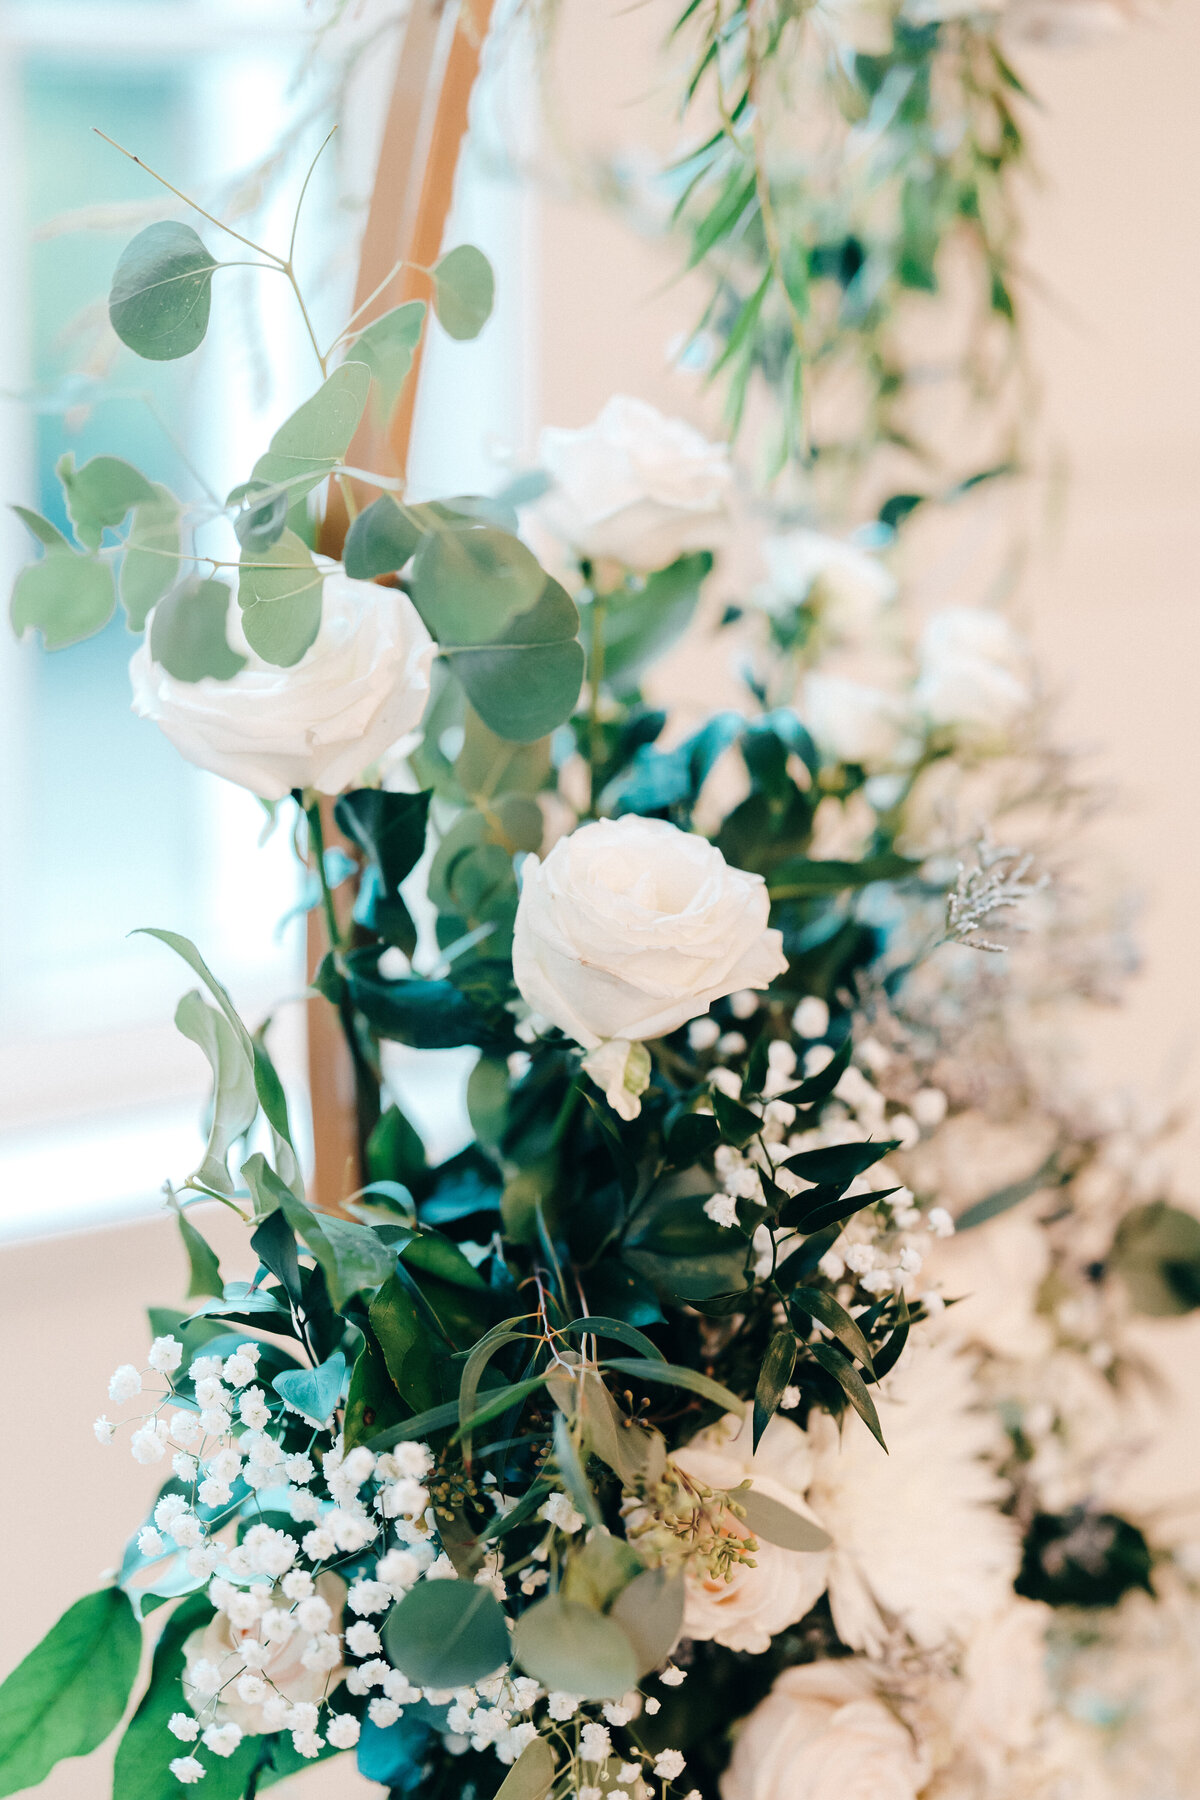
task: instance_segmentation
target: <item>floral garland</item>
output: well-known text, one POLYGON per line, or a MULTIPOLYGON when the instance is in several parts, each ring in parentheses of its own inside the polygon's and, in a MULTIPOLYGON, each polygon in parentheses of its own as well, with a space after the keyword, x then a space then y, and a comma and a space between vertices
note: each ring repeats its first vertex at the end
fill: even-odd
MULTIPOLYGON (((1098 1635, 1176 1660, 1195 1623, 1186 1561, 1119 1508, 1114 1474, 1137 1369, 1123 1337, 1130 1312, 1183 1312, 1200 1300, 1200 1223, 1161 1198, 1144 1142, 1058 1078, 1024 1028, 1036 999, 1103 995, 1112 959, 1049 874, 1080 796, 1052 746, 1028 650, 998 613, 952 607, 912 632, 878 532, 857 541, 790 524, 763 541, 764 582, 724 619, 749 657, 746 704, 681 737, 645 682, 690 625, 736 498, 729 451, 637 401, 615 398, 587 430, 544 432, 537 474, 495 498, 420 503, 345 461, 366 406, 395 404, 426 318, 415 302, 317 352, 322 380, 226 503, 183 500, 115 457, 59 467, 76 542, 24 512, 44 555, 17 579, 12 618, 57 648, 103 627, 119 600, 134 631, 133 702, 191 761, 247 788, 293 822, 329 941, 314 987, 342 1024, 358 1084, 363 1180, 336 1215, 310 1207, 266 1032, 251 1032, 193 944, 157 930, 199 979, 176 1019, 212 1065, 214 1100, 202 1163, 169 1190, 191 1271, 188 1308, 151 1307, 149 1350, 114 1372, 95 1432, 165 1478, 111 1585, 77 1603, 0 1688, 0 1782, 13 1793, 102 1741, 127 1712, 147 1626, 156 1637, 151 1673, 116 1748, 115 1800, 155 1800, 187 1785, 233 1800, 343 1751, 390 1793, 610 1800, 915 1800, 1185 1792, 1156 1749, 1118 1790, 1079 1697, 1098 1635), (478 1052, 466 1093, 473 1141, 435 1166, 408 1116, 391 1045, 478 1052), (370 482, 380 496, 354 517, 340 569, 313 555, 312 505, 326 482, 370 482), (245 1264, 223 1272, 193 1209, 216 1200, 240 1212, 249 1230, 245 1264), (979 815, 1020 841, 1020 850, 970 836, 979 815), (325 795, 346 847, 326 848, 325 795), (1057 1649, 1059 1700, 1039 1653, 1057 1649)), ((109 308, 119 338, 143 357, 187 355, 203 340, 218 263, 196 230, 152 225, 121 256, 109 308)), ((432 303, 454 337, 479 331, 491 306, 491 270, 464 245, 430 271, 432 303)), ((252 244, 296 286, 290 257, 252 244)))

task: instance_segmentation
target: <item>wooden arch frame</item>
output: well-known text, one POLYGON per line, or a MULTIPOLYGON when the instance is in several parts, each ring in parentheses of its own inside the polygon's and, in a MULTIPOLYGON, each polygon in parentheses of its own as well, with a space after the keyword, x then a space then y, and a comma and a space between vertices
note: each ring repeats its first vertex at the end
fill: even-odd
MULTIPOLYGON (((361 248, 354 302, 361 325, 404 301, 428 296, 428 278, 419 271, 437 260, 452 201, 460 151, 467 129, 469 105, 493 8, 493 0, 412 0, 384 126, 376 176, 361 248)), ((314 1143, 312 1202, 325 1210, 339 1211, 347 1194, 361 1185, 354 1074, 333 1008, 312 1002, 307 1009, 307 1055, 314 1143)), ((408 460, 421 355, 419 348, 412 373, 386 426, 365 419, 349 455, 351 464, 403 475, 408 460)), ((340 557, 348 520, 340 494, 332 486, 319 546, 327 554, 340 557)), ((307 930, 310 979, 323 950, 321 916, 311 913, 307 930)), ((331 817, 326 818, 327 834, 334 836, 331 817)))

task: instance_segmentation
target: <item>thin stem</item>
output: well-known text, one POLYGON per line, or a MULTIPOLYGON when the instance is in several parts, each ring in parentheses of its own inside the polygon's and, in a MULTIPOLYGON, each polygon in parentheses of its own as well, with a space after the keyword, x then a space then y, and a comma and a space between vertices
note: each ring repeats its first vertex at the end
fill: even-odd
POLYGON ((338 128, 336 123, 326 135, 311 162, 304 179, 296 205, 290 237, 287 258, 288 267, 293 261, 299 222, 301 211, 308 188, 320 158, 338 128))
POLYGON ((97 127, 92 127, 96 134, 143 170, 188 206, 215 226, 257 253, 268 258, 270 262, 284 268, 284 260, 275 253, 243 235, 216 217, 176 187, 143 160, 97 127))
POLYGON ((603 758, 603 738, 600 711, 600 691, 604 676, 604 642, 605 602, 602 596, 594 594, 590 609, 590 650, 588 664, 589 698, 588 723, 588 756, 590 773, 589 794, 589 815, 595 818, 598 797, 597 786, 597 770, 603 758))
POLYGON ((282 270, 287 276, 295 294, 308 336, 319 365, 323 379, 328 376, 327 359, 322 353, 295 273, 289 260, 281 263, 282 270))
POLYGON ((319 799, 314 799, 305 808, 309 829, 311 850, 320 885, 322 905, 330 949, 338 953, 343 947, 341 930, 338 922, 331 889, 329 885, 325 865, 325 848, 323 824, 319 799))
POLYGON ((347 338, 360 334, 354 327, 356 321, 386 289, 406 265, 406 259, 402 258, 396 261, 388 273, 365 300, 358 305, 350 315, 344 328, 332 342, 327 351, 327 355, 347 338))

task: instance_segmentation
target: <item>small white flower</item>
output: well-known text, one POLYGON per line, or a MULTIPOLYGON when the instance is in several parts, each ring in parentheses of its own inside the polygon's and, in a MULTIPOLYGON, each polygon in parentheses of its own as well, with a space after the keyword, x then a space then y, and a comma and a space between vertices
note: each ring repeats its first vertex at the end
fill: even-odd
POLYGON ((656 1756, 654 1765, 655 1773, 659 1778, 668 1781, 676 1779, 683 1771, 686 1765, 682 1752, 674 1749, 668 1749, 661 1752, 656 1756))
POLYGON ((935 1130, 944 1120, 948 1110, 948 1100, 946 1095, 941 1089, 934 1087, 924 1087, 913 1095, 910 1105, 911 1112, 917 1123, 925 1130, 935 1130))
POLYGON ((169 1772, 184 1785, 191 1785, 201 1780, 206 1772, 202 1763, 192 1755, 173 1759, 168 1765, 169 1772))
POLYGON ((367 1620, 360 1620, 349 1626, 345 1634, 346 1647, 355 1656, 367 1656, 381 1650, 382 1646, 378 1631, 367 1620))
POLYGON ((145 1526, 138 1534, 137 1545, 139 1553, 143 1556, 149 1558, 154 1558, 162 1555, 165 1549, 163 1538, 157 1530, 150 1526, 145 1526))
POLYGON ((719 1024, 709 1016, 704 1016, 691 1022, 688 1027, 688 1046, 695 1052, 702 1053, 713 1048, 721 1034, 719 1024))
POLYGON ((240 1676, 236 1684, 236 1691, 239 1699, 249 1705, 257 1705, 266 1699, 269 1689, 262 1675, 249 1670, 240 1676))
POLYGON ((110 1399, 119 1404, 130 1399, 142 1391, 142 1379, 137 1369, 130 1363, 118 1367, 113 1374, 108 1385, 108 1394, 110 1399))
POLYGON ((947 1238, 955 1234, 955 1221, 949 1212, 944 1207, 933 1207, 928 1214, 926 1221, 929 1228, 937 1238, 947 1238))
POLYGON ((240 1394, 238 1400, 238 1413, 243 1424, 255 1431, 263 1431, 269 1422, 271 1415, 262 1389, 256 1386, 247 1389, 240 1394))
POLYGON ((371 1700, 368 1707, 368 1714, 373 1724, 382 1729, 386 1729, 397 1721, 401 1710, 398 1704, 386 1698, 377 1697, 371 1700))
POLYGON ((334 1633, 323 1633, 313 1639, 301 1654, 302 1666, 313 1672, 319 1672, 336 1668, 341 1660, 341 1647, 339 1638, 334 1633))
POLYGON ((222 1724, 211 1724, 202 1733, 202 1740, 206 1748, 219 1757, 226 1758, 232 1755, 238 1747, 243 1737, 242 1727, 233 1722, 222 1724))
POLYGON ((581 1703, 577 1696, 562 1691, 553 1691, 548 1695, 547 1706, 549 1717, 556 1722, 565 1722, 575 1715, 581 1703))
POLYGON ((796 1386, 790 1385, 785 1387, 779 1403, 780 1410, 785 1411, 795 1410, 799 1406, 801 1398, 801 1390, 796 1386))
POLYGON ((706 1216, 719 1226, 728 1229, 738 1226, 737 1198, 727 1193, 716 1193, 704 1202, 703 1209, 706 1216))
POLYGON ((686 1670, 669 1665, 659 1673, 659 1679, 662 1684, 669 1687, 677 1687, 683 1684, 686 1678, 686 1670))
POLYGON ((805 996, 796 1008, 792 1016, 792 1027, 799 1037, 809 1039, 819 1039, 826 1035, 829 1025, 829 1008, 825 1001, 815 996, 805 996))
POLYGON ((594 1722, 589 1722, 583 1726, 580 1737, 580 1755, 585 1762, 594 1763, 604 1763, 611 1753, 611 1738, 607 1727, 594 1722))
POLYGON ((874 1247, 866 1244, 855 1243, 848 1246, 843 1253, 843 1258, 847 1268, 861 1276, 874 1269, 878 1260, 874 1247))
POLYGON ((300 1628, 308 1634, 313 1635, 323 1632, 328 1628, 332 1617, 332 1611, 326 1600, 315 1594, 303 1600, 296 1607, 295 1616, 300 1628))
POLYGON ((307 1759, 314 1759, 319 1756, 325 1740, 314 1730, 294 1730, 292 1734, 292 1743, 297 1754, 307 1759))
POLYGON ((195 1413, 181 1409, 173 1413, 169 1421, 169 1430, 172 1440, 179 1445, 187 1446, 196 1442, 202 1433, 198 1418, 195 1413))
POLYGON ((348 1597, 348 1604, 351 1610, 361 1615, 371 1615, 385 1610, 392 1602, 391 1589, 382 1581, 359 1578, 351 1586, 348 1597))
POLYGON ((617 1779, 622 1782, 631 1783, 639 1779, 641 1772, 639 1765, 631 1762, 622 1762, 618 1768, 617 1773, 617 1779))
POLYGON ((105 1415, 101 1415, 94 1421, 93 1428, 94 1434, 100 1445, 109 1446, 114 1442, 115 1426, 105 1415))
POLYGON ((182 1344, 170 1334, 154 1338, 148 1356, 149 1366, 157 1372, 167 1374, 172 1373, 179 1368, 182 1361, 183 1349, 182 1344))
POLYGON ((903 1247, 899 1253, 899 1266, 902 1272, 910 1275, 919 1273, 923 1266, 923 1258, 918 1251, 910 1247, 903 1247))
POLYGON ((549 1495, 539 1509, 538 1516, 567 1534, 572 1535, 580 1530, 585 1522, 584 1516, 577 1511, 566 1494, 560 1491, 549 1495))
POLYGON ((645 1700, 644 1709, 647 1715, 652 1716, 656 1716, 661 1709, 661 1702, 655 1697, 649 1697, 645 1700))
POLYGON ((225 1407, 231 1396, 230 1391, 217 1376, 207 1376, 195 1382, 195 1395, 197 1404, 201 1411, 225 1407))
POLYGON ((349 1749, 357 1743, 360 1735, 360 1721, 350 1713, 331 1713, 326 1723, 326 1735, 330 1744, 339 1749, 349 1749))
POLYGON ((165 1445, 152 1424, 148 1424, 133 1433, 130 1442, 131 1454, 138 1463, 146 1465, 159 1461, 165 1456, 165 1445))
POLYGON ((186 1743, 194 1742, 198 1736, 200 1728, 197 1719, 190 1714, 179 1711, 172 1714, 168 1722, 168 1730, 180 1741, 186 1743))

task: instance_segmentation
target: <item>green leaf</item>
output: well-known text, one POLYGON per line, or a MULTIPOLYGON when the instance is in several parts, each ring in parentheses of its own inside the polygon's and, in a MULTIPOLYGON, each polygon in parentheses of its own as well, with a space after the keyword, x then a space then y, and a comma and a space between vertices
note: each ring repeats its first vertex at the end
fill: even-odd
POLYGON ((665 1445, 660 1433, 636 1424, 624 1416, 595 1370, 584 1367, 571 1375, 556 1365, 547 1375, 546 1386, 557 1408, 581 1424, 586 1448, 612 1468, 626 1487, 635 1487, 643 1481, 652 1486, 660 1478, 665 1464, 665 1445))
POLYGON ((458 1404, 456 1399, 428 1409, 363 1440, 374 1451, 381 1453, 400 1442, 424 1440, 432 1434, 453 1426, 458 1420, 458 1404))
POLYGON ((548 578, 538 601, 529 611, 516 615, 499 639, 487 644, 456 644, 440 639, 440 647, 482 721, 499 736, 518 743, 530 743, 554 730, 569 717, 580 692, 586 659, 576 636, 579 622, 577 610, 562 586, 548 578))
MULTIPOLYGON (((169 1761, 182 1752, 166 1727, 172 1713, 184 1710, 180 1681, 184 1665, 183 1645, 193 1631, 201 1629, 213 1616, 213 1608, 202 1594, 183 1601, 167 1622, 154 1654, 150 1683, 116 1750, 111 1800, 176 1800, 181 1786, 169 1770, 169 1761)), ((205 1800, 242 1800, 265 1740, 247 1735, 230 1758, 202 1757, 206 1765, 205 1800)))
POLYGON ((100 632, 112 616, 116 599, 112 567, 107 561, 53 548, 39 561, 20 571, 11 596, 10 619, 18 639, 30 628, 41 630, 46 650, 59 649, 100 632))
POLYGON ((382 1037, 420 1048, 431 1049, 469 1045, 484 1048, 511 1045, 511 1020, 506 1015, 493 1023, 468 994, 448 980, 428 980, 414 976, 388 979, 377 974, 380 950, 376 947, 353 952, 347 957, 347 984, 352 1003, 382 1037))
POLYGON ((226 630, 231 591, 223 581, 192 576, 166 594, 154 607, 150 628, 150 656, 174 678, 191 684, 210 677, 224 682, 244 668, 246 659, 229 647, 226 630))
POLYGON ((767 1426, 777 1410, 781 1398, 791 1379, 796 1357, 796 1337, 794 1331, 786 1329, 776 1332, 771 1338, 758 1375, 753 1408, 753 1451, 757 1449, 767 1426))
POLYGON ((115 1586, 89 1595, 74 1604, 0 1686, 0 1795, 9 1795, 39 1783, 59 1760, 89 1754, 120 1721, 136 1676, 141 1652, 141 1633, 127 1596, 115 1586))
POLYGON ((527 1744, 505 1777, 493 1800, 545 1800, 555 1781, 556 1767, 553 1751, 544 1738, 536 1737, 527 1744))
POLYGON ((363 510, 351 524, 344 546, 343 558, 346 574, 354 579, 369 580, 380 574, 399 572, 411 558, 422 540, 422 530, 413 517, 411 509, 402 508, 390 496, 384 495, 363 510))
POLYGON ((1063 1177, 1057 1151, 1053 1151, 1030 1175, 994 1191, 965 1209, 956 1220, 956 1231, 970 1230, 1007 1211, 1041 1189, 1062 1183, 1063 1177))
POLYGON ((1178 1316, 1200 1307, 1200 1218, 1161 1200, 1136 1208, 1126 1214, 1117 1231, 1109 1261, 1126 1286, 1133 1306, 1141 1313, 1154 1317, 1178 1316))
POLYGON ((248 557, 268 549, 277 542, 287 524, 290 505, 289 493, 254 479, 235 487, 227 497, 226 507, 238 507, 233 519, 234 530, 243 551, 248 557))
POLYGON ((740 1413, 744 1402, 724 1385, 687 1366, 629 1358, 605 1358, 605 1365, 622 1373, 647 1381, 661 1383, 686 1389, 710 1400, 728 1411, 740 1413))
POLYGON ((59 530, 47 519, 42 515, 18 504, 13 504, 10 508, 27 527, 38 542, 46 548, 52 550, 71 551, 71 545, 59 530))
MULTIPOLYGON (((577 1601, 597 1612, 607 1612, 617 1597, 646 1568, 641 1559, 625 1539, 611 1535, 595 1516, 589 1521, 595 1529, 585 1542, 573 1542, 560 1590, 566 1599, 577 1601)), ((556 1437, 570 1441, 565 1418, 560 1414, 555 1418, 556 1437)), ((596 1514, 595 1501, 591 1499, 591 1511, 596 1514)))
POLYGON ((335 804, 335 820, 341 832, 362 850, 370 861, 355 910, 356 920, 389 942, 404 940, 414 943, 415 926, 399 893, 400 883, 412 872, 424 849, 431 794, 427 790, 416 794, 391 792, 380 789, 361 789, 341 796, 335 804))
MULTIPOLYGON (((856 1178, 899 1147, 899 1140, 886 1140, 881 1142, 847 1143, 811 1151, 801 1151, 782 1160, 789 1171, 804 1180, 823 1185, 847 1186, 856 1178)), ((795 1197, 802 1202, 805 1197, 802 1192, 795 1197)))
POLYGON ((802 1286, 793 1289, 790 1298, 793 1305, 825 1326, 842 1344, 847 1351, 863 1363, 869 1374, 874 1375, 872 1351, 858 1324, 833 1296, 822 1290, 802 1286))
POLYGON ((695 612, 702 584, 713 567, 713 556, 706 551, 683 556, 666 569, 650 575, 636 590, 621 590, 603 598, 604 681, 618 692, 634 688, 645 668, 663 655, 688 627, 695 612))
POLYGON ((256 1089, 261 1107, 272 1129, 279 1174, 271 1176, 300 1192, 302 1184, 291 1138, 285 1097, 278 1076, 263 1047, 250 1037, 225 988, 216 978, 190 940, 180 934, 158 928, 138 928, 130 935, 148 935, 162 942, 184 960, 202 980, 235 1030, 253 1064, 256 1089))
POLYGON ((355 1293, 379 1287, 392 1273, 393 1255, 369 1226, 349 1222, 327 1214, 319 1215, 302 1200, 280 1184, 279 1200, 289 1224, 311 1251, 324 1272, 333 1306, 340 1312, 355 1293))
POLYGON ((523 1405, 524 1401, 544 1386, 546 1378, 544 1372, 488 1393, 486 1400, 474 1410, 464 1422, 456 1436, 460 1438, 484 1424, 496 1419, 513 1407, 523 1405))
POLYGON ((432 271, 434 286, 433 305, 439 322, 451 337, 461 341, 475 338, 486 323, 493 309, 495 287, 493 271, 487 257, 473 245, 461 245, 442 256, 432 271))
POLYGON ((631 1640, 616 1620, 557 1593, 531 1605, 518 1619, 513 1636, 513 1651, 522 1668, 549 1688, 565 1691, 590 1700, 618 1700, 637 1683, 639 1663, 631 1640))
POLYGON ((836 1380, 848 1399, 882 1447, 886 1449, 876 1408, 868 1390, 857 1370, 844 1352, 832 1345, 816 1343, 806 1346, 807 1353, 836 1380))
POLYGON ((526 612, 536 603, 548 579, 533 553, 513 534, 488 524, 465 524, 432 530, 424 537, 416 556, 412 580, 412 598, 437 642, 454 645, 481 644, 495 639, 518 614, 526 612))
POLYGON ((56 467, 56 473, 63 487, 68 513, 80 543, 90 550, 99 549, 105 528, 115 530, 135 504, 156 501, 158 492, 136 468, 119 458, 103 455, 94 457, 77 470, 72 453, 68 452, 61 457, 56 467))
POLYGON ((295 1236, 281 1207, 267 1215, 251 1235, 250 1242, 262 1265, 280 1282, 293 1306, 300 1306, 302 1299, 302 1284, 295 1236))
POLYGON ((132 240, 119 257, 109 297, 109 316, 117 337, 143 359, 166 361, 186 356, 197 348, 206 334, 210 313, 212 276, 218 265, 194 229, 184 223, 166 221, 148 226, 132 240))
POLYGON ((301 405, 276 431, 266 452, 255 462, 252 478, 273 486, 286 486, 290 505, 316 487, 346 454, 365 409, 371 374, 364 362, 348 361, 333 372, 312 397, 301 405))
POLYGON ((346 1370, 345 1357, 339 1350, 315 1368, 288 1370, 273 1378, 272 1386, 291 1410, 300 1414, 315 1426, 324 1426, 330 1419, 339 1401, 346 1370))
POLYGON ((498 1325, 487 1332, 472 1349, 463 1368, 459 1392, 459 1435, 463 1445, 463 1459, 469 1463, 471 1456, 471 1439, 465 1425, 475 1410, 479 1383, 487 1364, 496 1353, 508 1344, 521 1339, 524 1333, 512 1328, 522 1322, 518 1320, 509 1320, 498 1325))
POLYGON ((244 632, 252 648, 267 662, 284 668, 296 665, 315 641, 321 622, 323 577, 306 545, 291 530, 285 530, 274 545, 241 561, 238 595, 244 632))
POLYGON ((187 1298, 210 1297, 223 1299, 224 1287, 216 1254, 198 1229, 188 1220, 182 1207, 172 1197, 172 1204, 176 1212, 180 1233, 188 1259, 190 1275, 187 1298))
POLYGON ((744 1509, 745 1523, 755 1536, 792 1551, 810 1553, 827 1549, 832 1541, 830 1534, 812 1520, 801 1515, 788 1506, 751 1487, 736 1490, 737 1501, 744 1509))
POLYGON ((415 1684, 440 1690, 473 1684, 493 1674, 509 1662, 510 1652, 508 1629, 504 1611, 488 1587, 458 1578, 419 1582, 387 1615, 382 1633, 389 1661, 415 1684))
MULTIPOLYGON (((391 1274, 372 1301, 369 1310, 370 1323, 392 1382, 406 1406, 418 1412, 428 1407, 438 1391, 433 1343, 430 1328, 409 1287, 398 1276, 391 1274)), ((447 1424, 458 1424, 458 1408, 456 1402, 450 1406, 447 1424)))
POLYGON ((182 997, 175 1013, 175 1027, 204 1052, 212 1072, 214 1085, 210 1129, 204 1157, 196 1173, 205 1185, 227 1195, 235 1190, 226 1164, 230 1147, 249 1130, 259 1112, 252 1063, 239 1036, 221 1012, 206 1003, 198 991, 193 990, 182 997))
POLYGON ((411 368, 414 354, 419 343, 426 311, 423 301, 412 301, 394 308, 375 320, 357 336, 352 353, 354 359, 366 365, 375 383, 379 412, 384 420, 390 418, 411 368))
POLYGON ((665 1364, 666 1360, 659 1348, 644 1334, 623 1320, 598 1315, 574 1320, 564 1328, 566 1333, 578 1336, 593 1335, 622 1342, 645 1357, 665 1364))
POLYGON ((742 1147, 761 1132, 763 1128, 762 1118, 718 1089, 714 1089, 712 1096, 714 1112, 724 1141, 738 1148, 742 1147))
POLYGON ((180 504, 167 487, 155 484, 153 498, 135 505, 126 539, 127 546, 121 564, 118 587, 129 630, 135 632, 142 630, 151 609, 177 580, 181 566, 180 504))
POLYGON ((642 1572, 617 1596, 610 1609, 610 1615, 621 1627, 633 1646, 637 1660, 639 1677, 643 1677, 661 1665, 670 1654, 682 1633, 685 1601, 685 1583, 682 1571, 659 1568, 642 1572))
POLYGON ((791 858, 772 873, 769 883, 769 894, 774 901, 817 897, 850 888, 857 888, 879 881, 900 881, 916 876, 921 866, 920 862, 905 858, 894 852, 884 852, 857 862, 828 859, 814 860, 803 857, 791 858))

